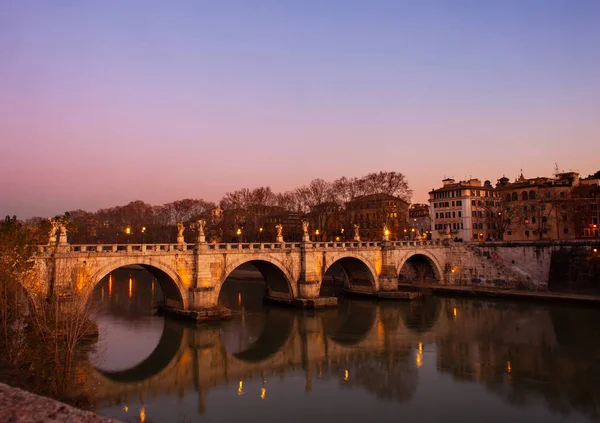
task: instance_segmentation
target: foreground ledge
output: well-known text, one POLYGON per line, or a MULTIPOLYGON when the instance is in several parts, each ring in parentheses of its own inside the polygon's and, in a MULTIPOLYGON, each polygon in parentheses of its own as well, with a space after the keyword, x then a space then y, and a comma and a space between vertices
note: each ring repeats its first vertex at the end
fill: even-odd
POLYGON ((22 423, 53 422, 68 422, 77 423, 81 422, 100 423, 116 423, 117 421, 96 414, 92 412, 81 410, 50 398, 44 397, 16 388, 0 383, 0 422, 22 423))
POLYGON ((232 315, 231 310, 221 307, 212 309, 194 310, 183 310, 162 304, 157 306, 157 308, 159 313, 165 314, 180 319, 197 322, 217 321, 230 319, 232 315))
POLYGON ((319 309, 333 307, 337 307, 338 302, 336 297, 329 297, 307 298, 284 298, 273 296, 264 296, 264 302, 274 304, 307 309, 319 309))

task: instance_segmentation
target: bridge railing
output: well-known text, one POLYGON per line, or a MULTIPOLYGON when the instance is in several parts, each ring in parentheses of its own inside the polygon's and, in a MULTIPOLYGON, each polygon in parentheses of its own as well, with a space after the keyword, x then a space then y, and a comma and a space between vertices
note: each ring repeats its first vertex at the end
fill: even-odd
MULTIPOLYGON (((62 252, 87 253, 116 253, 120 252, 133 253, 181 251, 192 250, 196 248, 196 244, 89 244, 73 245, 69 244, 56 246, 52 245, 37 245, 37 251, 41 254, 55 252, 57 247, 62 252)), ((303 244, 298 242, 271 243, 210 243, 206 244, 208 251, 248 251, 263 250, 267 251, 300 250, 303 244)), ((321 249, 337 249, 358 248, 362 249, 375 248, 381 248, 382 241, 349 241, 337 242, 317 242, 309 244, 312 248, 321 249)), ((428 240, 424 241, 389 241, 390 245, 395 248, 407 248, 439 246, 445 245, 441 240, 428 240)))

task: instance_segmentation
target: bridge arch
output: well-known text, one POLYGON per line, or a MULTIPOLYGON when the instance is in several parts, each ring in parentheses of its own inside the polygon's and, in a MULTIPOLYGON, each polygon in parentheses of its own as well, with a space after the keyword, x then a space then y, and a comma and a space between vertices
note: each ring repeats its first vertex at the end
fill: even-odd
POLYGON ((221 277, 215 286, 214 291, 217 299, 220 294, 223 285, 232 272, 244 264, 250 264, 256 268, 262 275, 266 283, 269 295, 276 295, 283 298, 291 299, 297 297, 297 291, 293 277, 284 264, 279 260, 266 254, 261 254, 256 257, 248 258, 240 258, 234 259, 226 264, 221 277))
POLYGON ((435 282, 439 282, 443 281, 443 274, 444 276, 443 268, 435 255, 426 250, 419 250, 419 251, 409 254, 402 258, 399 263, 397 269, 397 274, 401 277, 411 271, 424 274, 416 276, 421 276, 426 279, 429 274, 433 277, 435 282), (424 266, 421 271, 414 266, 420 266, 424 266))
POLYGON ((89 282, 85 288, 84 297, 87 301, 90 297, 94 289, 105 276, 117 269, 127 266, 137 265, 142 267, 153 275, 161 287, 166 302, 173 306, 186 310, 188 309, 188 299, 187 290, 178 272, 170 267, 156 260, 141 256, 128 259, 119 258, 104 265, 91 274, 89 278, 89 282))
POLYGON ((379 290, 378 277, 378 273, 372 264, 368 260, 351 253, 346 254, 336 255, 330 259, 326 257, 325 264, 321 277, 321 284, 325 276, 334 264, 339 264, 346 276, 345 289, 360 289, 360 287, 371 289, 373 293, 379 290))

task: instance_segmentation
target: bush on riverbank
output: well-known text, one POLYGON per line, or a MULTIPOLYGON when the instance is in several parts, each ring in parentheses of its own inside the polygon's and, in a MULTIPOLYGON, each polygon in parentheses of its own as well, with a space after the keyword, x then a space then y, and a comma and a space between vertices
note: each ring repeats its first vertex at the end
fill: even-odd
POLYGON ((38 244, 43 236, 37 229, 24 225, 15 218, 7 218, 0 223, 0 381, 44 395, 79 405, 86 402, 78 391, 74 375, 75 365, 85 352, 82 342, 86 336, 97 333, 97 328, 90 316, 89 308, 84 297, 74 289, 69 295, 64 296, 52 295, 44 285, 39 283, 33 271, 30 246, 38 244))

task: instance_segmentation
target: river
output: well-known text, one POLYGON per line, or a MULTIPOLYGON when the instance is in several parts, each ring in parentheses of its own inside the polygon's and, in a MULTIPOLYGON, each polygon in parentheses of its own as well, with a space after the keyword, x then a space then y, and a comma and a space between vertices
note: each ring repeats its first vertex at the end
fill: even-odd
POLYGON ((220 302, 234 311, 233 320, 196 326, 154 314, 153 305, 163 297, 160 287, 147 271, 133 268, 117 270, 99 284, 92 297, 101 336, 84 370, 91 399, 100 414, 128 422, 222 422, 227 421, 296 422, 358 422, 379 421, 438 422, 600 422, 600 310, 555 304, 430 297, 418 302, 376 302, 341 298, 337 309, 312 312, 262 305, 264 283, 255 280, 231 279, 224 284, 220 302))

